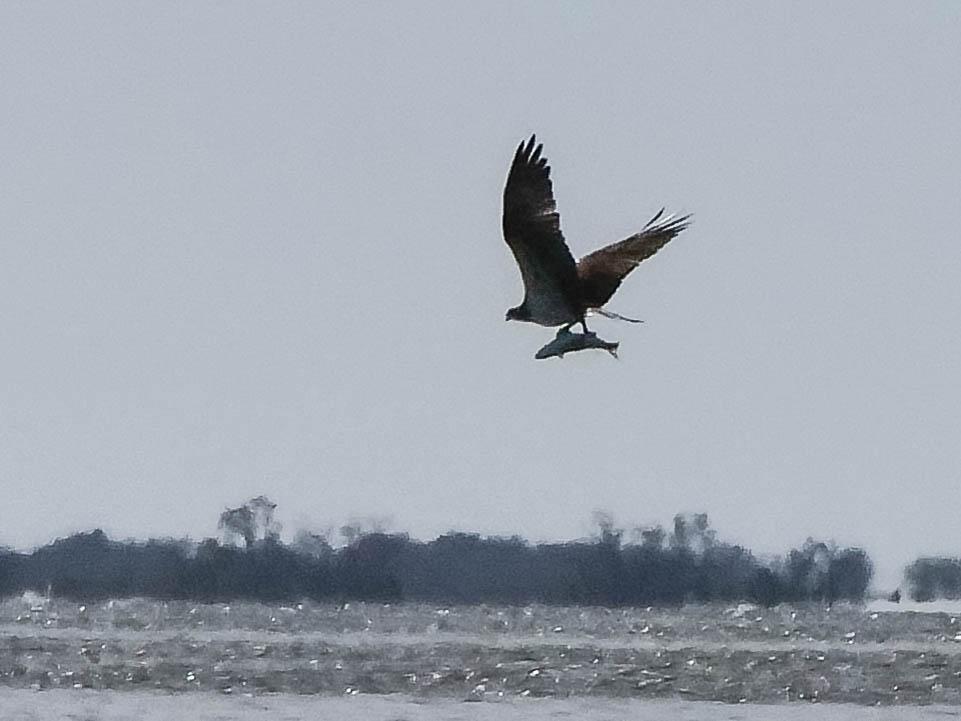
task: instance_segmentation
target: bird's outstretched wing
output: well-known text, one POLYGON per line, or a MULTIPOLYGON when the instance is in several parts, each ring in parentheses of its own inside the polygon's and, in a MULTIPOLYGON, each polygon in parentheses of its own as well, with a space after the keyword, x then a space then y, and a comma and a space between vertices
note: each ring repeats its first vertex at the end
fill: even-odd
POLYGON ((522 142, 516 152, 508 175, 504 192, 503 223, 504 236, 517 261, 525 287, 525 301, 535 304, 569 308, 575 316, 579 313, 579 285, 575 262, 563 238, 550 178, 550 168, 542 154, 542 148, 533 135, 526 143, 522 142))
POLYGON ((622 241, 612 244, 586 255, 578 261, 577 268, 584 305, 589 308, 599 308, 607 302, 617 289, 624 278, 641 262, 654 254, 667 243, 690 225, 690 214, 681 217, 669 216, 665 217, 663 208, 640 232, 622 241))

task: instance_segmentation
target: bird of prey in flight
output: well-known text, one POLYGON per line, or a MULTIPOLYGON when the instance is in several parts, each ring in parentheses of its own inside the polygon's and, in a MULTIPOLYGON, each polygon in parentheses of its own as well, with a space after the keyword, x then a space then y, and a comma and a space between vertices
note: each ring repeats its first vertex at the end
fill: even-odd
POLYGON ((622 281, 639 263, 655 253, 690 224, 690 214, 682 217, 664 216, 663 208, 636 234, 595 251, 575 262, 561 232, 547 160, 542 154, 542 147, 532 135, 528 141, 519 145, 510 168, 504 192, 503 233, 520 269, 525 291, 523 303, 506 311, 506 320, 520 320, 547 326, 561 326, 560 335, 576 324, 581 324, 588 334, 585 318, 591 312, 623 320, 633 320, 603 309, 622 281))

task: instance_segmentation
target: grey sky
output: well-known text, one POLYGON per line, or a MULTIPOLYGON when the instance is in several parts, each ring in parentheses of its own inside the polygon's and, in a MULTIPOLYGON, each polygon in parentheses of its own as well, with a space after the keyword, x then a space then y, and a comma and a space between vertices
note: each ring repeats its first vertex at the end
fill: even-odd
POLYGON ((886 584, 896 581, 902 564, 922 552, 961 552, 961 388, 961 202, 961 3, 672 3, 475 3, 2 3, 0 14, 0 543, 24 547, 97 525, 118 536, 211 534, 223 506, 263 492, 275 500, 285 526, 339 524, 352 515, 391 516, 395 527, 423 538, 453 528, 547 539, 585 535, 593 509, 609 508, 623 524, 667 522, 677 510, 707 511, 721 536, 763 551, 785 550, 810 534, 868 547, 886 584), (695 214, 695 225, 629 277, 610 307, 647 320, 642 326, 594 320, 603 337, 621 340, 621 361, 593 351, 546 363, 531 358, 553 331, 502 319, 522 294, 517 269, 499 233, 501 191, 513 149, 532 130, 546 143, 565 234, 576 256, 636 231, 661 206, 695 214))

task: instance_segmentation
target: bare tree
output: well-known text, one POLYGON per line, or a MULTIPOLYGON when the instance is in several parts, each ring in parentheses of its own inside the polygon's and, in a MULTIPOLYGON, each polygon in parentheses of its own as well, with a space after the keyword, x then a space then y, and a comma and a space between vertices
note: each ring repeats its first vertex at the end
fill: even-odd
POLYGON ((277 505, 263 494, 251 499, 239 507, 225 510, 220 517, 218 527, 225 532, 226 540, 231 540, 236 536, 242 537, 247 548, 251 547, 259 539, 266 540, 270 539, 275 540, 279 537, 280 526, 274 521, 273 514, 277 505))
POLYGON ((242 537, 247 548, 251 547, 256 539, 256 525, 253 510, 245 504, 239 507, 225 510, 220 516, 218 527, 225 532, 225 540, 230 540, 236 536, 242 537))
POLYGON ((270 539, 278 539, 281 527, 273 520, 273 515, 277 505, 264 495, 261 495, 249 500, 246 505, 250 508, 253 514, 255 525, 255 529, 261 530, 260 537, 265 540, 270 539))
POLYGON ((351 545, 364 536, 374 534, 386 533, 391 524, 391 518, 387 516, 372 516, 360 518, 351 518, 347 523, 340 527, 339 531, 347 546, 351 545))

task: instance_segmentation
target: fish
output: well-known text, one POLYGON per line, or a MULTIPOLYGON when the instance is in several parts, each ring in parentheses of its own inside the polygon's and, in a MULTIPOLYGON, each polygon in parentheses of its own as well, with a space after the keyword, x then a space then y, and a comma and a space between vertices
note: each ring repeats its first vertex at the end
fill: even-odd
POLYGON ((554 339, 536 352, 535 359, 545 359, 553 357, 563 358, 566 353, 589 349, 604 349, 617 359, 618 342, 610 342, 599 338, 595 332, 574 333, 564 328, 559 331, 554 339))

